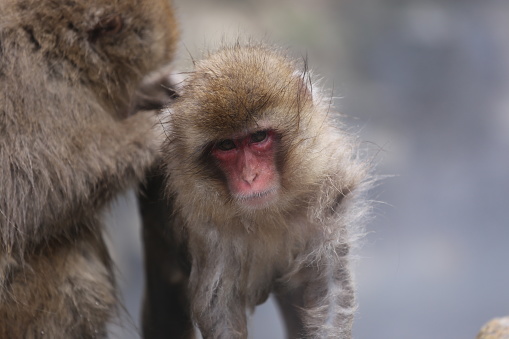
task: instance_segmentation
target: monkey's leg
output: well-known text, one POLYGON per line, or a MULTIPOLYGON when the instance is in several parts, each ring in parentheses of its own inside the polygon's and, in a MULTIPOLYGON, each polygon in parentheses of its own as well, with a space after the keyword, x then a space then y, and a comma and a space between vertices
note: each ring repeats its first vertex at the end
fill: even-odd
POLYGON ((139 201, 142 220, 145 261, 145 271, 146 283, 142 317, 143 337, 151 339, 194 339, 194 329, 190 315, 190 307, 187 298, 187 292, 188 272, 183 272, 181 260, 186 260, 184 253, 179 253, 178 244, 174 236, 171 219, 171 204, 162 198, 164 176, 152 173, 148 175, 147 183, 142 187, 139 197, 139 201))
POLYGON ((81 234, 71 241, 67 239, 54 239, 55 243, 48 242, 34 253, 22 264, 10 268, 9 276, 3 287, 3 299, 0 305, 0 337, 31 339, 41 338, 64 339, 79 339, 106 338, 106 324, 115 313, 116 298, 114 280, 110 265, 110 259, 101 237, 89 233, 85 235, 81 234))

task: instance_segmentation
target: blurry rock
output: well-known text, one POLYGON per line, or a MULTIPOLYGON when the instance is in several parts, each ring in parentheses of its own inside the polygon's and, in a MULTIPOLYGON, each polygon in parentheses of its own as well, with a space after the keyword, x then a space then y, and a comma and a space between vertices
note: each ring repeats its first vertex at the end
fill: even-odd
POLYGON ((496 318, 487 323, 481 330, 476 339, 509 339, 509 317, 505 317, 503 318, 496 318))

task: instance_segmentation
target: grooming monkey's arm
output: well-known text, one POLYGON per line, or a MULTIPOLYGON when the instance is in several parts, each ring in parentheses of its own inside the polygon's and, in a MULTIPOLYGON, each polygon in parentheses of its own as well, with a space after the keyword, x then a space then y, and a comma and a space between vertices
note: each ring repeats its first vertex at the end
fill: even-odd
POLYGON ((90 122, 78 128, 60 131, 57 137, 54 133, 54 126, 41 130, 35 138, 29 133, 11 138, 0 139, 0 144, 7 143, 0 154, 0 160, 3 165, 0 169, 0 174, 3 179, 0 183, 0 231, 2 245, 11 248, 23 249, 28 244, 34 244, 69 230, 70 220, 90 217, 89 211, 101 206, 121 190, 127 188, 135 179, 141 179, 145 169, 155 160, 158 150, 158 137, 153 129, 156 121, 151 112, 144 112, 120 121, 106 117, 94 123, 90 122))

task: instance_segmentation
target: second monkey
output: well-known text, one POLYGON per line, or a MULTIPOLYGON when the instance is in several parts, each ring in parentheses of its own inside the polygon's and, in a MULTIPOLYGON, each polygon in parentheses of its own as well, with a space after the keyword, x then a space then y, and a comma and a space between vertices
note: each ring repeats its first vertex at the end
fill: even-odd
POLYGON ((349 250, 359 230, 360 220, 366 213, 366 203, 358 196, 368 178, 366 165, 356 158, 356 143, 339 126, 318 88, 310 82, 308 72, 276 50, 260 45, 236 45, 222 49, 196 65, 195 72, 184 82, 180 96, 166 113, 165 128, 169 137, 162 147, 167 176, 167 194, 172 202, 172 217, 176 235, 189 252, 190 274, 186 276, 192 316, 204 338, 247 338, 246 311, 265 301, 270 293, 274 292, 283 312, 290 338, 350 338, 353 316, 356 308, 349 264, 349 250))

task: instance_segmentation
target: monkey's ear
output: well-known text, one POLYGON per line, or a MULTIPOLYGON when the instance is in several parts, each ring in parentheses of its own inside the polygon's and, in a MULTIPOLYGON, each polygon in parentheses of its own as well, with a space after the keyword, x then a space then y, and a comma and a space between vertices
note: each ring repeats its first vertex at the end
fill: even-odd
POLYGON ((104 36, 112 35, 116 35, 118 33, 122 30, 124 25, 122 17, 118 14, 110 15, 106 16, 99 21, 93 28, 88 31, 88 40, 93 43, 99 39, 104 36))

